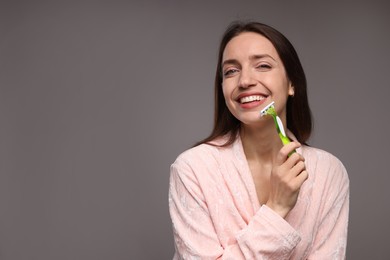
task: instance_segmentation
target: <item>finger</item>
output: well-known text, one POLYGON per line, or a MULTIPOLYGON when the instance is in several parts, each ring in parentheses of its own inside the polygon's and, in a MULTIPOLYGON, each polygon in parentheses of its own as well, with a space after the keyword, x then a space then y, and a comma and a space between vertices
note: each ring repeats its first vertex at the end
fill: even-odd
POLYGON ((302 160, 300 161, 299 161, 293 166, 292 171, 294 176, 298 176, 299 175, 305 170, 306 170, 305 164, 302 160))
POLYGON ((299 187, 308 179, 309 175, 307 171, 305 170, 304 170, 296 177, 295 181, 296 179, 296 181, 299 186, 299 187))
POLYGON ((303 184, 308 178, 308 172, 305 170, 303 171, 291 181, 291 188, 296 191, 300 189, 303 184))
POLYGON ((289 168, 293 168, 294 166, 300 162, 304 162, 305 160, 303 156, 297 153, 293 153, 292 155, 287 158, 286 162, 286 166, 289 168))
POLYGON ((283 146, 279 152, 277 157, 276 159, 276 163, 280 165, 284 163, 287 159, 289 154, 293 151, 301 146, 301 144, 297 142, 293 141, 283 146))

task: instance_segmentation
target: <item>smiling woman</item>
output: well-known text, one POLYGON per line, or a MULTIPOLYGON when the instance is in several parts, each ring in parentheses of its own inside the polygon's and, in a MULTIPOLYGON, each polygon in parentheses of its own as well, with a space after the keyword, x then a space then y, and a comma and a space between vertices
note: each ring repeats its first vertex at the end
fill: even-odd
POLYGON ((214 128, 208 137, 180 155, 172 165, 169 190, 169 206, 173 227, 176 252, 173 259, 345 259, 349 203, 349 179, 343 164, 330 153, 306 145, 312 129, 311 116, 307 98, 305 75, 297 54, 290 42, 278 31, 267 25, 255 22, 245 23, 237 22, 228 27, 221 41, 215 81, 215 115, 214 128), (283 124, 287 126, 290 143, 282 145, 271 117, 260 117, 260 111, 272 102, 276 103, 275 109, 283 124))
POLYGON ((273 99, 279 108, 278 114, 284 119, 286 118, 286 104, 288 96, 294 94, 294 89, 286 74, 283 64, 276 50, 268 39, 258 33, 250 32, 244 32, 235 37, 227 44, 223 53, 222 71, 223 76, 222 87, 225 101, 230 112, 241 122, 248 126, 252 123, 260 123, 264 120, 259 120, 259 109, 264 107, 264 103, 270 103, 273 99))

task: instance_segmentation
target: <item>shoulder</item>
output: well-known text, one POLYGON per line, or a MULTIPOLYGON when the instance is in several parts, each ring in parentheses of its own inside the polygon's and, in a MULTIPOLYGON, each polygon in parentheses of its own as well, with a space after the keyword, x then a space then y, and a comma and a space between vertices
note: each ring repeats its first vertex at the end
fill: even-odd
POLYGON ((197 181, 206 180, 210 181, 211 177, 218 175, 224 163, 234 160, 235 156, 233 149, 233 145, 229 145, 225 147, 220 146, 226 143, 226 137, 221 137, 212 141, 212 144, 201 144, 191 148, 181 153, 172 164, 170 169, 172 178, 190 178, 197 181))
POLYGON ((211 144, 201 144, 186 150, 179 155, 176 159, 172 165, 174 166, 185 165, 193 166, 206 164, 208 165, 219 162, 222 152, 224 157, 226 156, 226 151, 230 151, 231 146, 223 147, 220 146, 225 143, 226 140, 222 137, 211 142, 211 144))
POLYGON ((170 180, 171 186, 184 186, 188 190, 195 194, 201 194, 200 186, 212 183, 212 181, 220 171, 221 163, 221 157, 227 158, 221 154, 221 150, 227 149, 207 144, 202 144, 189 149, 181 153, 172 164, 170 168, 170 180))
POLYGON ((342 162, 335 156, 331 153, 322 149, 314 147, 304 145, 303 147, 302 145, 302 153, 303 155, 311 160, 323 160, 331 162, 334 162, 342 164, 342 162))
POLYGON ((171 167, 181 168, 186 167, 195 168, 207 165, 217 164, 219 160, 221 147, 219 147, 208 144, 201 144, 191 148, 181 153, 176 159, 173 163, 171 167))
POLYGON ((344 165, 341 160, 331 153, 321 149, 313 147, 307 146, 303 146, 301 151, 305 159, 306 167, 310 170, 312 174, 315 174, 317 178, 333 179, 335 181, 339 181, 348 183, 349 181, 347 171, 344 165))

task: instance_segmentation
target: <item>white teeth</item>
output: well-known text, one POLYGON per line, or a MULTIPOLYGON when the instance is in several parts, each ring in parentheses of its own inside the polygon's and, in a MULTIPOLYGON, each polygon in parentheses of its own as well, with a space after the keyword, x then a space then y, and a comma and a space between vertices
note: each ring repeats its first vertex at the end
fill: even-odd
POLYGON ((266 98, 264 96, 256 95, 251 95, 253 96, 248 96, 244 97, 239 100, 241 104, 242 103, 246 103, 254 101, 260 101, 266 98))

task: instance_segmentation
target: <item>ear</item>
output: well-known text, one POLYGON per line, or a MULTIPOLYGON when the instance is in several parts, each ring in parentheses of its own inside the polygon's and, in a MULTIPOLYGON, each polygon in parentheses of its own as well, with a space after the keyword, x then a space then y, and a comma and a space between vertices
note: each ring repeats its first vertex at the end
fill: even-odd
POLYGON ((289 96, 292 96, 293 97, 295 93, 295 91, 294 87, 290 82, 289 86, 288 91, 289 96))

